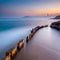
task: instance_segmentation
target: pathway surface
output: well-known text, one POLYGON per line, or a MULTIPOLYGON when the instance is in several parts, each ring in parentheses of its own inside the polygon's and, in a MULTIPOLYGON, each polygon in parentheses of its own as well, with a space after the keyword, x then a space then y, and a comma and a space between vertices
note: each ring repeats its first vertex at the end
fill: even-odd
POLYGON ((60 33, 55 30, 51 30, 48 26, 48 28, 44 28, 38 31, 31 40, 32 41, 29 41, 27 45, 25 46, 27 47, 25 47, 19 52, 18 53, 14 59, 12 60, 60 60, 60 38, 59 40, 60 36, 59 38, 60 33), (58 37, 57 37, 54 36, 58 35, 58 37), (57 32, 57 33, 56 34, 56 32, 57 32), (57 39, 58 38, 58 41, 57 39))

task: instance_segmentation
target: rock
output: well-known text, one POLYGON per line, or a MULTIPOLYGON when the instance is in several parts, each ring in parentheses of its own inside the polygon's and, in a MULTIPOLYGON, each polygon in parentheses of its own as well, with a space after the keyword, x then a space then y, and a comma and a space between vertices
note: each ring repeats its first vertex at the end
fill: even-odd
POLYGON ((55 22, 51 23, 50 27, 55 29, 60 30, 60 21, 55 22))
POLYGON ((55 19, 60 19, 60 15, 59 15, 54 18, 55 19))

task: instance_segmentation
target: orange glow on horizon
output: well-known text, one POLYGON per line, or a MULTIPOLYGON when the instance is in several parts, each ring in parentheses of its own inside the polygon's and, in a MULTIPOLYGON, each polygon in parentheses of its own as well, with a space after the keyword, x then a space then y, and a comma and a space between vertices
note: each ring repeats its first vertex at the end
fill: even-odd
POLYGON ((57 9, 54 10, 54 9, 50 10, 42 10, 36 11, 38 10, 34 11, 28 11, 30 10, 23 11, 17 10, 19 11, 15 10, 12 11, 8 10, 10 11, 6 10, 3 12, 6 13, 8 15, 9 14, 10 15, 14 15, 18 16, 22 15, 27 16, 36 16, 45 15, 49 14, 47 15, 60 15, 60 8, 59 10, 57 9))

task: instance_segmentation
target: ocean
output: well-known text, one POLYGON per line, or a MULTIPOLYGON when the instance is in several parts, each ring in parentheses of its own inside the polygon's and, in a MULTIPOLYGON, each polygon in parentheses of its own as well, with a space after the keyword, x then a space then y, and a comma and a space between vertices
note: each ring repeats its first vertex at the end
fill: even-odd
MULTIPOLYGON (((11 48, 16 47, 18 42, 21 40, 24 39, 25 45, 26 45, 26 38, 30 33, 33 28, 37 26, 41 26, 41 25, 49 25, 49 27, 52 22, 54 22, 54 21, 59 21, 55 19, 50 19, 53 18, 53 16, 40 16, 38 17, 38 16, 37 17, 18 17, 18 18, 12 18, 11 16, 10 18, 0 18, 0 60, 1 58, 5 57, 5 53, 6 53, 6 51, 10 50, 11 48)), ((56 36, 58 36, 59 39, 58 40, 60 40, 60 37, 59 36, 60 36, 60 32, 59 33, 56 31, 55 30, 51 29, 53 32, 51 32, 52 33, 51 37, 52 37, 53 40, 53 37, 54 37, 53 35, 54 35, 53 33, 56 33, 56 36)), ((42 31, 43 31, 42 33, 40 32, 41 34, 47 33, 47 31, 43 31, 44 29, 42 31)), ((50 27, 46 28, 46 30, 48 30, 49 31, 50 29, 49 29, 50 27)), ((50 33, 50 32, 49 32, 50 33)), ((49 35, 50 36, 50 35, 49 35)), ((39 37, 40 38, 40 37, 39 37)), ((56 39, 57 39, 57 38, 56 39)), ((56 40, 55 41, 56 41, 56 40)))

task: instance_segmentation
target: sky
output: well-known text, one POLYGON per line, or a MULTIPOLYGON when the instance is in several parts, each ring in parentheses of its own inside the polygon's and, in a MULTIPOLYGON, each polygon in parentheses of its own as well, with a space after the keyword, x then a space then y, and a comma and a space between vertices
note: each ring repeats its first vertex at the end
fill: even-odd
POLYGON ((47 15, 47 14, 50 15, 56 15, 60 14, 60 0, 0 0, 0 16, 34 16, 47 15))

